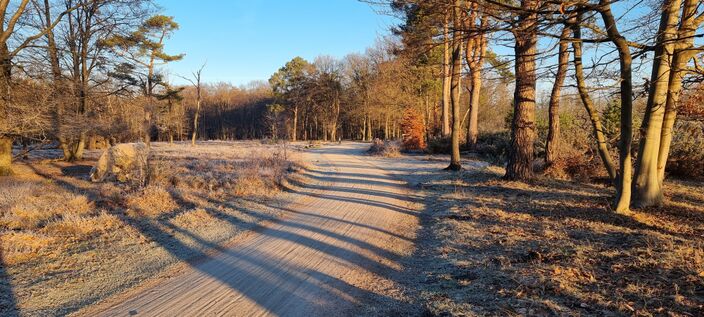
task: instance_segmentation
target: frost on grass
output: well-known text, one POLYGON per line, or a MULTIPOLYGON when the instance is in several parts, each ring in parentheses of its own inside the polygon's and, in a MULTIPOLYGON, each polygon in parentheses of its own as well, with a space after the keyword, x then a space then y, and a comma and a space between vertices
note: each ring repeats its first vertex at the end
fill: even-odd
POLYGON ((391 157, 398 157, 402 154, 400 152, 400 147, 398 143, 394 141, 387 141, 379 139, 374 139, 370 147, 366 152, 370 155, 376 156, 391 157))
POLYGON ((418 279, 409 287, 416 289, 428 315, 449 316, 484 315, 509 316, 613 316, 624 315, 647 316, 656 315, 689 316, 701 315, 704 309, 704 193, 700 191, 701 183, 672 180, 667 183, 668 200, 665 207, 640 211, 628 216, 616 214, 609 209, 610 189, 590 184, 550 180, 538 180, 528 184, 501 180, 502 169, 494 167, 482 169, 470 169, 459 175, 434 176, 425 185, 428 201, 422 236, 429 237, 419 246, 414 258, 424 259, 418 270, 418 279))
MULTIPOLYGON (((278 146, 249 142, 203 142, 195 148, 185 144, 153 144, 146 183, 92 183, 88 177, 91 161, 76 164, 37 160, 16 167, 17 175, 0 180, 0 247, 2 268, 10 280, 0 281, 0 306, 9 301, 11 293, 22 312, 31 315, 61 315, 114 293, 152 276, 165 267, 180 260, 200 255, 212 245, 225 242, 264 219, 269 219, 281 211, 264 206, 276 200, 295 165, 295 153, 284 152, 278 146)), ((101 152, 90 152, 87 156, 96 159, 101 152)))

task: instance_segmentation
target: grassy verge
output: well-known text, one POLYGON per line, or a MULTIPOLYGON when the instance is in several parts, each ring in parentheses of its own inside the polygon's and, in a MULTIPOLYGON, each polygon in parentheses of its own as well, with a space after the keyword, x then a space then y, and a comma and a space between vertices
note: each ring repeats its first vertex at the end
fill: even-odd
POLYGON ((200 257, 263 221, 277 217, 280 210, 264 206, 286 203, 287 196, 280 191, 290 177, 301 177, 294 172, 298 163, 275 146, 247 143, 212 142, 197 146, 154 144, 151 162, 150 183, 144 187, 110 183, 96 184, 87 181, 91 161, 74 164, 51 161, 37 161, 17 166, 17 175, 0 180, 0 247, 2 258, 0 274, 0 310, 3 315, 11 315, 19 310, 24 315, 63 315, 125 289, 156 275, 170 265, 200 257))

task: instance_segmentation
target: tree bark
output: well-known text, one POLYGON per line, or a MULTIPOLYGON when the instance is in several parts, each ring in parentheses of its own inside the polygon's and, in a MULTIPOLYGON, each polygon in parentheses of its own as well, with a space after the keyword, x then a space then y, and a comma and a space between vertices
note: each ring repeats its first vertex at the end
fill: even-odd
MULTIPOLYGON (((574 35, 574 39, 572 45, 574 52, 575 78, 576 78, 578 91, 583 104, 588 113, 592 125, 594 136, 597 141, 597 149, 606 170, 612 183, 616 181, 616 168, 610 155, 607 142, 599 115, 588 92, 585 81, 582 60, 581 26, 578 24, 572 24, 572 30, 574 35)), ((581 21, 581 16, 578 20, 581 21)))
POLYGON ((696 52, 693 48, 694 44, 695 33, 699 26, 696 21, 698 0, 685 0, 682 13, 682 18, 678 33, 678 39, 672 60, 672 66, 668 90, 668 94, 663 121, 663 125, 661 134, 658 161, 658 176, 660 187, 664 181, 665 175, 665 169, 669 155, 672 138, 672 134, 677 115, 677 108, 679 104, 682 87, 682 83, 686 74, 687 64, 691 58, 695 56, 696 52))
POLYGON ((488 15, 482 15, 480 19, 480 24, 478 29, 473 25, 478 13, 478 5, 473 2, 473 13, 470 17, 469 21, 471 28, 475 34, 468 41, 466 56, 467 62, 470 68, 470 78, 471 86, 469 98, 469 117, 467 135, 467 145, 470 150, 475 151, 478 138, 478 120, 480 104, 480 96, 482 84, 482 70, 487 43, 486 36, 484 33, 488 22, 488 15), (474 45, 469 43, 474 41, 474 45))
POLYGON ((388 106, 387 106, 385 110, 386 110, 384 116, 385 116, 384 123, 384 139, 388 139, 390 138, 389 125, 389 114, 390 110, 388 106))
MULTIPOLYGON (((9 110, 3 108, 11 102, 10 93, 12 65, 11 60, 6 42, 0 44, 0 100, 0 115, 4 116, 5 118, 0 118, 1 122, 5 124, 12 124, 9 122, 3 122, 7 118, 6 114, 9 110)), ((12 174, 12 150, 13 138, 7 135, 0 134, 0 176, 7 176, 12 174)))
POLYGON ((1 43, 0 46, 0 97, 5 104, 9 103, 10 101, 11 73, 12 75, 12 59, 8 48, 7 43, 1 43))
POLYGON ((442 85, 442 127, 441 131, 443 136, 449 136, 451 131, 450 126, 451 87, 450 60, 450 51, 449 18, 449 13, 445 11, 443 27, 443 54, 442 85))
POLYGON ((291 140, 294 142, 298 141, 297 140, 297 136, 298 116, 298 106, 297 104, 294 108, 293 115, 294 113, 293 120, 293 124, 291 140))
MULTIPOLYGON (((149 148, 151 144, 151 112, 147 110, 146 109, 144 114, 143 121, 143 141, 147 146, 149 148)), ((149 98, 149 102, 151 102, 151 98, 149 98)))
POLYGON ((462 17, 461 0, 455 0, 455 5, 453 11, 453 21, 454 29, 452 33, 452 43, 453 47, 452 54, 451 98, 452 112, 451 151, 451 160, 450 165, 445 169, 453 171, 457 171, 461 170, 459 142, 461 126, 460 101, 462 61, 462 39, 463 33, 458 26, 462 25, 461 21, 462 17))
POLYGON ((555 76, 555 81, 551 93, 549 104, 549 126, 546 144, 546 164, 549 168, 559 159, 560 153, 560 124, 559 109, 562 89, 566 76, 569 60, 569 39, 571 31, 569 26, 565 25, 561 33, 559 45, 558 60, 558 67, 555 76))
MULTIPOLYGON (((58 55, 58 51, 53 30, 49 29, 46 34, 47 42, 47 51, 52 72, 53 86, 53 97, 57 99, 63 90, 61 68, 58 55)), ((55 103, 55 107, 53 113, 54 132, 59 144, 63 151, 63 159, 67 161, 71 158, 71 154, 68 148, 69 146, 67 141, 62 134, 62 118, 64 114, 64 104, 62 100, 57 100, 55 103)), ((50 0, 44 0, 44 12, 45 26, 50 26, 52 22, 50 0)))
POLYGON ((193 146, 195 146, 197 137, 198 124, 200 108, 201 108, 201 103, 200 96, 197 96, 198 100, 196 102, 196 110, 194 116, 194 126, 192 135, 191 144, 193 146))
POLYGON ((528 180, 534 176, 533 171, 534 145, 536 135, 535 130, 535 116, 536 74, 537 32, 537 15, 534 11, 540 3, 536 0, 522 0, 521 7, 527 10, 521 14, 517 27, 514 31, 515 41, 515 78, 514 111, 511 132, 511 143, 508 155, 508 161, 504 178, 508 180, 528 180))
POLYGON ((634 189, 634 205, 639 208, 662 205, 664 197, 658 171, 658 162, 661 137, 663 130, 663 122, 668 95, 671 61, 674 52, 677 22, 679 21, 679 10, 682 0, 667 0, 663 5, 662 13, 656 46, 646 111, 641 129, 641 138, 636 166, 634 189))
POLYGON ((617 193, 616 198, 615 211, 621 213, 629 212, 631 197, 632 173, 632 157, 631 153, 632 137, 632 112, 633 104, 632 69, 632 57, 629 46, 626 40, 620 33, 617 27, 616 21, 606 0, 600 0, 602 5, 600 11, 606 27, 608 36, 616 46, 619 53, 621 83, 620 84, 621 111, 620 126, 620 135, 619 156, 620 170, 616 182, 616 187, 617 193))
POLYGON ((373 137, 372 134, 372 124, 373 124, 371 116, 367 115, 368 120, 367 126, 367 130, 366 132, 367 136, 367 140, 370 141, 371 141, 373 137))

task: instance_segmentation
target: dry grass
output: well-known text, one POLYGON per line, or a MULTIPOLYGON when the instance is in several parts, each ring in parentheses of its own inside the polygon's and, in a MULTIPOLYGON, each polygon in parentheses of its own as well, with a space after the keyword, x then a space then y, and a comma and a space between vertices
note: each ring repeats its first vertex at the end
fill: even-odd
MULTIPOLYGON (((87 179, 91 161, 76 164, 36 159, 16 167, 17 174, 0 180, 0 309, 4 313, 19 308, 25 315, 62 315, 153 276, 168 265, 200 255, 213 245, 226 242, 263 220, 269 219, 281 211, 255 204, 259 201, 274 201, 285 198, 280 191, 290 172, 294 170, 295 155, 287 151, 285 155, 279 146, 256 143, 208 142, 193 148, 185 144, 153 144, 153 154, 147 187, 134 184, 92 183, 87 179)), ((94 160, 99 153, 89 153, 94 160)))
POLYGON ((400 147, 398 143, 394 141, 386 141, 378 139, 374 139, 370 147, 367 152, 369 155, 386 157, 390 158, 399 157, 401 156, 400 147))
POLYGON ((180 207, 173 198, 173 194, 163 187, 157 186, 148 186, 127 196, 126 202, 128 215, 140 217, 147 217, 154 218, 166 213, 172 212, 180 207))
POLYGON ((610 190, 601 186, 554 180, 538 180, 529 184, 501 181, 502 169, 494 167, 484 169, 472 169, 459 175, 448 175, 428 181, 425 186, 431 198, 422 236, 426 237, 415 256, 424 259, 419 269, 421 278, 414 287, 426 305, 428 315, 559 316, 615 316, 622 315, 645 316, 702 316, 704 312, 704 196, 701 183, 672 181, 667 185, 668 201, 663 208, 637 211, 627 216, 614 213, 609 209, 610 190))

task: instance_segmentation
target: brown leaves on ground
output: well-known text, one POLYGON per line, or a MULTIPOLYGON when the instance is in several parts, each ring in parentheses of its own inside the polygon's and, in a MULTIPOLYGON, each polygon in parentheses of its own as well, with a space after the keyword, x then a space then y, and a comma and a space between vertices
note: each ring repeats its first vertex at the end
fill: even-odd
POLYGON ((518 315, 540 316, 545 315, 571 316, 576 315, 694 316, 704 314, 704 194, 701 183, 671 180, 667 185, 668 201, 663 208, 638 211, 627 216, 614 213, 609 209, 610 190, 601 186, 563 181, 539 180, 529 184, 503 181, 498 167, 482 170, 470 170, 459 176, 448 176, 429 185, 434 202, 430 202, 427 230, 429 238, 419 252, 428 260, 424 278, 419 284, 429 312, 436 315, 518 315), (431 206, 454 206, 448 210, 431 206))

